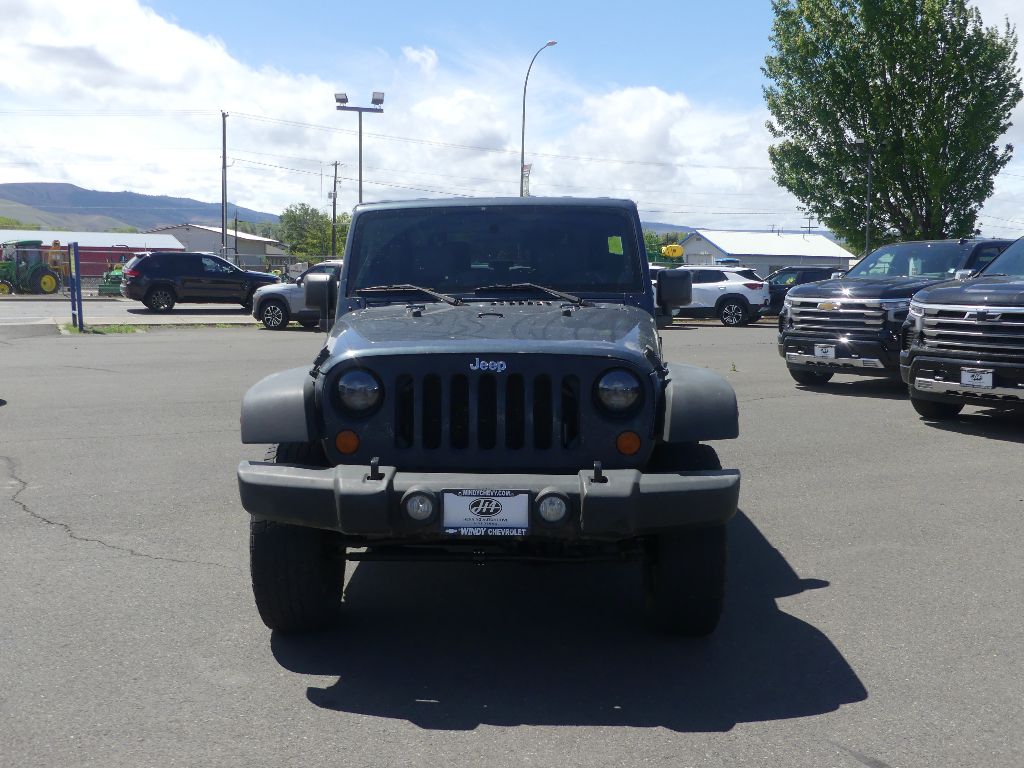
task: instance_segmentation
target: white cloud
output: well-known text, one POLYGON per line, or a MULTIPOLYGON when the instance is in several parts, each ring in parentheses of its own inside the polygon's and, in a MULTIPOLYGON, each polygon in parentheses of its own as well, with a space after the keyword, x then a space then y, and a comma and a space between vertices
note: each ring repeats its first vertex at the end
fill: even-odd
POLYGON ((438 63, 438 57, 435 51, 426 47, 419 49, 409 46, 402 47, 402 53, 406 60, 418 66, 423 74, 428 75, 432 74, 436 70, 438 63))
MULTIPOLYGON (((385 113, 364 116, 364 198, 370 200, 439 195, 517 195, 524 62, 506 61, 488 51, 458 52, 451 69, 430 48, 411 45, 376 51, 371 60, 341 57, 329 72, 298 74, 249 66, 236 59, 222 41, 190 32, 130 0, 109 0, 72 4, 59 0, 23 0, 12 12, 18 22, 0 28, 0 43, 5 51, 5 76, 0 88, 5 140, 0 153, 7 181, 65 181, 96 189, 120 189, 217 201, 220 197, 220 110, 228 110, 229 199, 244 206, 276 213, 293 201, 328 207, 330 162, 342 161, 339 207, 343 210, 356 202, 356 115, 334 111, 333 92, 343 89, 357 105, 373 90, 386 91, 385 113)), ((554 57, 532 71, 527 99, 526 150, 534 195, 621 195, 637 200, 646 219, 698 226, 794 229, 804 223, 792 197, 771 182, 763 105, 732 112, 694 101, 684 94, 640 86, 590 92, 560 71, 554 57)), ((1008 219, 1024 219, 1024 163, 1016 159, 1008 170, 1023 177, 1002 177, 985 215, 1008 219)))

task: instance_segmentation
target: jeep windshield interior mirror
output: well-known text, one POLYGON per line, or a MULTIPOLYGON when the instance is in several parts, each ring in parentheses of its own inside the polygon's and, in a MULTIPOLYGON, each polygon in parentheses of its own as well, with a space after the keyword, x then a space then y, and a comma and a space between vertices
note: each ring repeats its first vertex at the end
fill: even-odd
POLYGON ((973 275, 973 271, 969 269, 961 269, 955 271, 954 275, 954 279, 960 281, 967 280, 973 275))

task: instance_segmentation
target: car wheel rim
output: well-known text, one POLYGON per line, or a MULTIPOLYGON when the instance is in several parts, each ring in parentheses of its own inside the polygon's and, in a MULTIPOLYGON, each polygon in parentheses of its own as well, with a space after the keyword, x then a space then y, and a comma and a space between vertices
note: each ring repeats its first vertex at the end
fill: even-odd
POLYGON ((153 296, 153 303, 156 308, 161 309, 166 309, 170 303, 170 296, 164 291, 156 291, 153 296))
POLYGON ((730 304, 723 308, 723 320, 730 325, 735 325, 740 323, 743 315, 742 308, 734 304, 730 304))
POLYGON ((280 307, 276 305, 270 305, 263 310, 263 322, 269 327, 277 327, 281 325, 283 320, 283 313, 280 307))

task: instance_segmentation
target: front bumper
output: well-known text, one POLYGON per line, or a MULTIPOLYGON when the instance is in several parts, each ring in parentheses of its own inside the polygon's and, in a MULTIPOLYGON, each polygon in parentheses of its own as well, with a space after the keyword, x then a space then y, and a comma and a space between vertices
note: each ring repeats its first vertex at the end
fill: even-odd
POLYGON ((900 370, 903 381, 909 385, 912 395, 918 399, 955 403, 962 403, 1003 408, 1024 409, 1024 365, 1017 363, 994 362, 941 357, 924 354, 905 354, 901 356, 900 370), (992 370, 993 387, 989 388, 970 387, 961 383, 961 372, 963 368, 992 370))
POLYGON ((781 333, 778 339, 778 352, 785 360, 788 367, 792 369, 875 376, 893 376, 898 372, 899 358, 898 342, 895 336, 888 342, 879 339, 802 337, 791 333, 781 333), (815 356, 815 345, 835 346, 835 357, 831 359, 815 356))
POLYGON ((258 462, 241 462, 237 474, 242 505, 250 514, 272 521, 331 530, 359 538, 447 539, 439 508, 426 523, 415 523, 400 509, 403 496, 411 490, 429 492, 440 500, 444 490, 481 488, 527 490, 531 508, 528 537, 566 540, 621 540, 663 531, 725 523, 736 512, 740 482, 739 470, 645 473, 638 470, 604 470, 603 482, 595 481, 593 470, 583 470, 574 475, 552 474, 483 475, 468 473, 407 473, 392 467, 380 467, 378 479, 371 479, 368 466, 344 465, 323 469, 258 462), (570 511, 565 521, 557 526, 545 523, 536 515, 535 504, 538 494, 557 492, 569 500, 570 511))

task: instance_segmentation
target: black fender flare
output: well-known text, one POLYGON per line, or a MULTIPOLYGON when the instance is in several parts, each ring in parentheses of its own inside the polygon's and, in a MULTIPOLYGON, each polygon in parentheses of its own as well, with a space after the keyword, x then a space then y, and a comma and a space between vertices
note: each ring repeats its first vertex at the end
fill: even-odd
POLYGON ((286 442, 307 443, 313 442, 319 438, 319 431, 316 427, 315 413, 314 382, 307 366, 278 372, 266 377, 250 388, 242 399, 240 422, 242 443, 251 444, 282 443, 286 442))
POLYGON ((668 373, 665 392, 665 407, 662 434, 662 441, 670 443, 685 443, 737 438, 739 434, 738 421, 738 408, 735 392, 729 383, 717 373, 708 369, 682 363, 667 363, 668 373))

